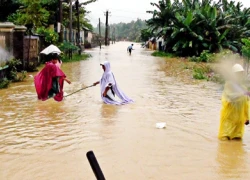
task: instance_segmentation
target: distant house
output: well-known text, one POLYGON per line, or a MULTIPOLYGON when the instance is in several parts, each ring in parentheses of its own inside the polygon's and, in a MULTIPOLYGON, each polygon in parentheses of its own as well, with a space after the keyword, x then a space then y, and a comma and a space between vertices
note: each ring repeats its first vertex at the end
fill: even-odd
POLYGON ((82 28, 84 31, 84 42, 86 42, 91 43, 92 41, 93 34, 92 34, 91 30, 87 29, 89 28, 84 27, 82 28))
MULTIPOLYGON (((104 38, 99 36, 99 34, 94 33, 89 29, 86 27, 82 27, 81 31, 80 32, 80 43, 83 48, 84 45, 84 48, 92 48, 100 45, 100 40, 102 45, 103 43, 104 45, 104 38)), ((63 31, 63 37, 64 41, 69 41, 69 30, 68 28, 64 28, 63 31)), ((76 36, 77 38, 77 30, 73 29, 72 32, 72 40, 75 45, 77 45, 76 36)))
POLYGON ((158 37, 159 38, 155 41, 158 42, 156 44, 156 48, 158 51, 162 51, 164 48, 164 40, 163 36, 162 36, 158 37))
POLYGON ((156 50, 156 39, 157 38, 153 37, 151 39, 150 37, 149 44, 149 49, 156 50))

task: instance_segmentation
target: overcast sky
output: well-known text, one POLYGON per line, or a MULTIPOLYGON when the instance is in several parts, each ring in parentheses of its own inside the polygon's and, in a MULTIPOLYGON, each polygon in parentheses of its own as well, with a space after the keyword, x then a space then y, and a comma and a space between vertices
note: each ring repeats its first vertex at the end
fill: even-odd
MULTIPOLYGON (((148 10, 152 10, 155 8, 149 3, 152 2, 158 3, 160 1, 158 0, 97 0, 97 2, 93 3, 90 4, 86 6, 87 10, 92 12, 87 16, 95 28, 98 23, 98 18, 100 18, 101 22, 105 23, 105 18, 104 13, 107 9, 111 12, 111 16, 109 18, 109 24, 113 23, 126 22, 132 22, 130 21, 135 20, 138 18, 145 20, 143 19, 148 19, 152 17, 152 15, 145 12, 148 10)), ((250 7, 250 0, 234 0, 237 2, 242 2, 245 7, 250 7)), ((87 0, 80 0, 81 2, 85 2, 87 0)))

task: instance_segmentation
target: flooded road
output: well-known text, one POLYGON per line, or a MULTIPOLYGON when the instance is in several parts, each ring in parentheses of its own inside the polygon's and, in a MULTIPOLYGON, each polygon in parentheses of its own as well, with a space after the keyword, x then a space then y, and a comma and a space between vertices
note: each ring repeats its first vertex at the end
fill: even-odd
POLYGON ((250 145, 250 138, 249 127, 246 127, 246 132, 243 141, 236 141, 222 142, 217 139, 219 120, 221 87, 212 83, 206 82, 199 83, 195 82, 189 77, 182 81, 177 78, 168 75, 168 62, 161 58, 151 57, 151 52, 140 48, 140 44, 135 46, 131 56, 126 53, 126 49, 129 43, 120 42, 100 50, 95 48, 89 51, 92 56, 89 60, 78 62, 63 64, 62 68, 68 77, 73 83, 71 85, 65 84, 65 92, 71 93, 100 79, 102 72, 100 61, 110 60, 112 70, 120 87, 136 103, 123 106, 112 106, 103 104, 101 100, 99 86, 89 88, 66 98, 63 102, 58 103, 52 100, 43 102, 37 100, 32 78, 28 77, 26 82, 13 84, 9 89, 0 91, 0 180, 95 180, 94 175, 86 157, 86 151, 93 150, 106 178, 110 180, 196 180, 250 179, 250 159, 249 155, 250 145), (155 129, 156 122, 166 122, 166 129, 155 129))

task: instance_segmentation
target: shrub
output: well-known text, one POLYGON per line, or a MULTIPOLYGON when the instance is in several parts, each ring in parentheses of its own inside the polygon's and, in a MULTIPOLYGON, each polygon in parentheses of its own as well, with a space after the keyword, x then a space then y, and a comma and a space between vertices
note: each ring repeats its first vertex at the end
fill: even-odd
POLYGON ((71 50, 74 51, 80 50, 79 49, 79 48, 73 44, 69 42, 65 41, 59 45, 59 49, 63 51, 65 53, 66 53, 71 50))
POLYGON ((39 27, 41 28, 37 28, 36 32, 41 35, 44 35, 45 37, 45 41, 49 44, 53 44, 57 42, 59 38, 58 32, 57 34, 54 30, 45 28, 46 27, 39 27))
POLYGON ((151 54, 152 56, 161 57, 167 57, 171 58, 175 56, 172 54, 161 51, 156 51, 151 54))
POLYGON ((6 79, 8 78, 2 78, 4 79, 0 79, 0 89, 4 88, 8 88, 9 84, 10 84, 10 80, 6 79))
POLYGON ((7 73, 7 79, 13 82, 17 82, 22 81, 26 78, 26 71, 22 71, 21 74, 18 74, 17 67, 22 64, 20 60, 14 59, 7 61, 6 65, 10 66, 9 67, 7 73))
POLYGON ((195 79, 199 79, 199 80, 203 79, 207 79, 207 76, 206 76, 204 71, 200 68, 194 68, 193 71, 193 78, 195 79))
POLYGON ((210 51, 204 50, 200 55, 200 57, 193 56, 189 58, 189 61, 196 62, 213 62, 215 58, 214 57, 213 55, 208 52, 210 51))
POLYGON ((200 65, 198 66, 199 65, 193 67, 193 78, 196 79, 201 79, 199 80, 204 79, 209 80, 208 78, 208 74, 212 72, 211 68, 209 66, 205 65, 200 65))
POLYGON ((65 53, 61 55, 64 57, 62 58, 66 58, 67 55, 68 57, 68 59, 72 59, 72 56, 74 51, 78 51, 79 49, 78 47, 73 44, 69 42, 64 41, 64 42, 59 45, 59 49, 60 49, 65 53))
POLYGON ((189 61, 194 62, 200 62, 200 58, 195 56, 193 56, 189 58, 189 61))
POLYGON ((78 61, 85 60, 91 56, 88 54, 82 53, 84 54, 78 55, 80 54, 73 54, 71 59, 66 56, 67 55, 62 55, 61 58, 62 56, 62 61, 65 62, 69 62, 78 61))

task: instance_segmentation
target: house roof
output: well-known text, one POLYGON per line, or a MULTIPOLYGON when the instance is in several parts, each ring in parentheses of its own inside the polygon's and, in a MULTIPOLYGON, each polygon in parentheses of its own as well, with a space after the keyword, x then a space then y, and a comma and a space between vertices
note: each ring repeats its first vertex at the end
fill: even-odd
POLYGON ((83 30, 90 31, 87 27, 82 26, 82 28, 83 30))

